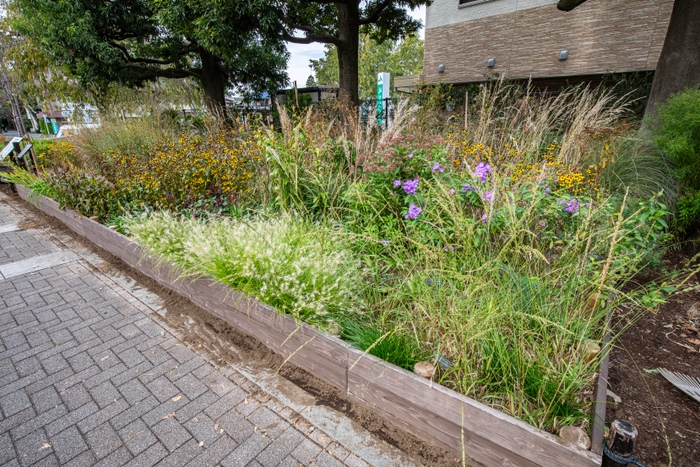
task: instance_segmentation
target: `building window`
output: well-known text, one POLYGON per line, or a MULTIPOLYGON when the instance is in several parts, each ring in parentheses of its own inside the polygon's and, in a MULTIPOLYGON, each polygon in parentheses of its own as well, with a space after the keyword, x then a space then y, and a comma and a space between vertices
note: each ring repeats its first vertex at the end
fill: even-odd
POLYGON ((494 0, 459 0, 459 6, 460 8, 488 2, 492 1, 494 0))

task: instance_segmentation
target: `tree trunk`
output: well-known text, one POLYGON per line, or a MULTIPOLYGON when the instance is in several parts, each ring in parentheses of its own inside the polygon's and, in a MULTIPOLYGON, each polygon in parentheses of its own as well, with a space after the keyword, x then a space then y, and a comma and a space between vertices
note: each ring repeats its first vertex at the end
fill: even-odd
POLYGON ((200 48, 199 53, 202 64, 202 77, 201 81, 205 96, 205 103, 210 113, 218 118, 226 118, 225 100, 226 80, 218 60, 215 56, 204 49, 200 48))
POLYGON ((347 3, 337 3, 336 5, 338 12, 338 38, 340 41, 336 48, 338 56, 339 72, 339 79, 340 97, 346 97, 355 107, 359 104, 358 81, 358 71, 359 67, 358 62, 360 17, 359 12, 359 2, 355 1, 351 1, 347 3))
POLYGON ((651 91, 645 113, 648 115, 656 111, 657 106, 662 103, 672 94, 689 87, 697 87, 700 83, 700 0, 675 0, 668 30, 657 66, 651 91))

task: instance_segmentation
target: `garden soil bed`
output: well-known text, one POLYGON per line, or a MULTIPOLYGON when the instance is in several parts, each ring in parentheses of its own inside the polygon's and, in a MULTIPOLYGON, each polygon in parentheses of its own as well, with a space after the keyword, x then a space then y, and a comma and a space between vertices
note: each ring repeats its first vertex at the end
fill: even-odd
MULTIPOLYGON (((649 314, 625 331, 617 341, 610 357, 609 376, 609 389, 622 399, 617 405, 609 397, 606 421, 608 425, 615 419, 626 419, 638 428, 639 435, 635 450, 635 456, 649 467, 690 466, 700 466, 700 403, 680 391, 660 375, 646 372, 659 367, 700 378, 700 334, 692 329, 700 327, 700 293, 690 292, 675 297, 661 307, 657 313, 649 314)), ((666 259, 671 263, 678 262, 679 258, 677 254, 666 259)))

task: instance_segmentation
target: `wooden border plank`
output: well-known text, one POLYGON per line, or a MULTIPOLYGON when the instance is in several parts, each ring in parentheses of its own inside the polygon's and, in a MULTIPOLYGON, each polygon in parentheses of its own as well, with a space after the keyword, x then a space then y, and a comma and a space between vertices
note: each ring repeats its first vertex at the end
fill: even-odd
POLYGON ((558 437, 530 425, 403 369, 355 349, 350 349, 349 393, 373 407, 377 411, 394 420, 418 436, 428 435, 432 441, 453 452, 464 453, 470 461, 485 465, 516 465, 526 467, 546 466, 551 467, 598 467, 601 463, 601 457, 589 451, 582 451, 558 437))
MULTIPOLYGON (((209 278, 182 278, 176 266, 155 260, 144 248, 121 234, 70 210, 61 210, 54 201, 43 197, 38 202, 30 199, 27 188, 17 186, 20 196, 136 269, 245 333, 253 336, 289 361, 350 395, 410 432, 460 456, 464 454, 472 463, 489 466, 516 465, 526 467, 545 466, 596 467, 601 465, 602 457, 594 452, 580 450, 558 437, 520 421, 501 412, 351 347, 339 339, 324 334, 305 324, 297 324, 293 319, 254 299, 209 278)), ((599 382, 607 379, 607 364, 601 367, 599 382)), ((598 384, 595 389, 597 398, 604 385, 598 384)))

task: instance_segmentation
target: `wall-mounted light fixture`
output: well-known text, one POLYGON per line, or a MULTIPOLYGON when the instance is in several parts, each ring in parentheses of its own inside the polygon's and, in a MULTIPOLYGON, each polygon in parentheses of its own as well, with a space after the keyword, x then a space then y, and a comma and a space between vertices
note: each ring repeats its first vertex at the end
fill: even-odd
POLYGON ((569 54, 568 50, 561 50, 559 53, 558 58, 560 61, 567 60, 569 56, 569 54))
POLYGON ((495 58, 489 58, 487 61, 487 67, 491 68, 495 66, 495 58))
POLYGON ((439 64, 438 67, 438 72, 440 73, 444 73, 445 69, 445 65, 443 64, 439 64))

